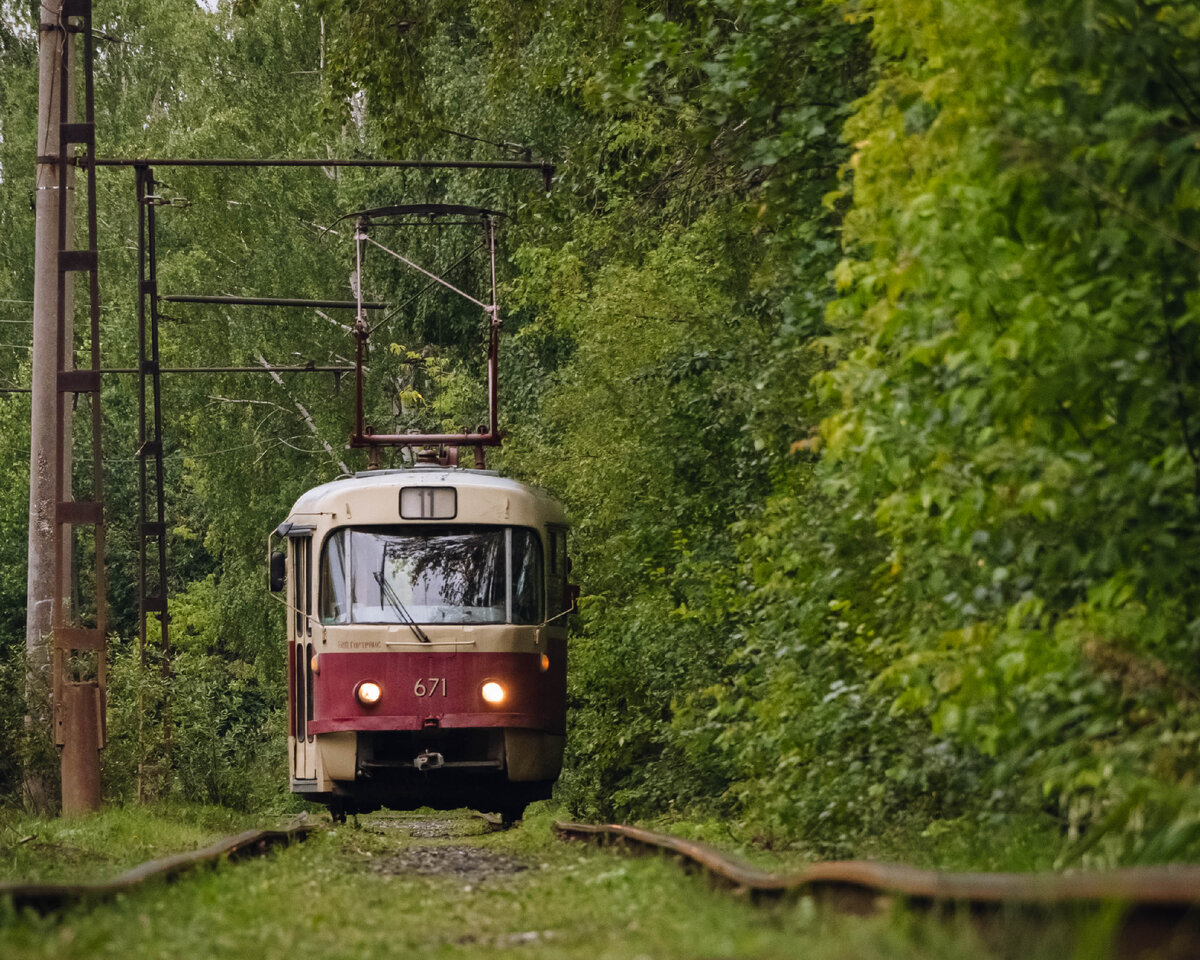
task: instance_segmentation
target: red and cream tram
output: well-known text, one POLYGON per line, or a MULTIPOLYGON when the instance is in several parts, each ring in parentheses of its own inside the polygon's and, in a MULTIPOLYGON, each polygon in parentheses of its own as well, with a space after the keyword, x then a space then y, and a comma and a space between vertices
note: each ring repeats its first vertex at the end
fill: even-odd
POLYGON ((385 806, 396 808, 469 806, 516 819, 531 800, 548 797, 561 768, 565 737, 568 586, 565 517, 561 506, 546 494, 489 471, 419 465, 405 470, 376 470, 329 483, 304 493, 276 532, 286 548, 272 554, 271 588, 287 592, 289 657, 289 754, 291 790, 329 806, 335 817, 385 806))

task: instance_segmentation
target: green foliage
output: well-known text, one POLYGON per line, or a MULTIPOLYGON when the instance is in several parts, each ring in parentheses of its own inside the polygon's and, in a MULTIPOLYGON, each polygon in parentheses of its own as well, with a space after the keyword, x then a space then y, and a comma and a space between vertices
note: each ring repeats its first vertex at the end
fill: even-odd
POLYGON ((27 394, 0 395, 0 650, 7 652, 11 647, 24 646, 24 599, 26 584, 29 464, 28 426, 29 403, 27 394))
MULTIPOLYGON (((898 828, 1029 817, 1062 832, 1064 860, 1180 856, 1194 844, 1197 439, 1195 326, 1196 66, 1187 52, 1198 20, 1191 4, 949 4, 898 0, 845 9, 804 3, 730 0, 663 10, 596 6, 549 22, 528 6, 459 7, 452 27, 431 7, 401 58, 363 34, 363 8, 330 4, 346 92, 421 103, 428 116, 453 117, 493 141, 539 146, 564 158, 555 195, 543 204, 515 196, 532 218, 518 228, 505 384, 512 384, 505 468, 547 484, 570 504, 584 597, 572 663, 572 758, 561 796, 586 814, 632 815, 692 804, 742 813, 765 835, 841 854, 898 828), (881 67, 876 79, 863 37, 868 28, 881 67)), ((377 112, 372 120, 401 147, 428 149, 442 140, 377 112)))
POLYGON ((1194 233, 1200 161, 1195 152, 1198 71, 1187 38, 1200 24, 1193 4, 1114 2, 1099 4, 878 4, 873 40, 893 61, 851 122, 854 209, 844 228, 852 256, 836 270, 843 296, 829 311, 844 359, 821 383, 838 410, 825 422, 827 481, 848 509, 868 513, 887 547, 893 590, 884 598, 891 661, 872 682, 896 716, 925 721, 931 734, 989 758, 988 782, 1031 803, 1040 795, 1063 818, 1070 837, 1090 826, 1090 839, 1065 853, 1113 859, 1165 854, 1156 837, 1173 832, 1173 856, 1194 845, 1198 607, 1196 369, 1200 344, 1194 233))
POLYGON ((278 747, 286 738, 286 713, 280 700, 287 694, 269 657, 261 664, 207 652, 190 636, 184 647, 174 653, 165 672, 162 658, 151 654, 144 663, 134 644, 116 644, 110 651, 108 743, 103 755, 106 792, 114 798, 131 801, 177 798, 243 810, 288 809, 294 806, 287 792, 286 756, 278 747))
MULTIPOLYGON (((737 817, 752 837, 822 855, 922 848, 955 860, 1019 863, 1034 840, 1063 864, 1175 859, 1200 851, 1200 667, 1200 516, 1199 64, 1200 11, 1194 2, 701 0, 673 5, 445 0, 399 8, 382 0, 244 4, 217 17, 128 0, 103 29, 117 35, 98 78, 111 153, 378 153, 408 156, 553 157, 558 166, 551 195, 532 176, 171 172, 163 192, 192 204, 160 210, 161 288, 346 297, 347 245, 320 229, 348 210, 399 202, 446 201, 494 207, 514 215, 503 236, 502 470, 556 492, 572 513, 574 572, 584 591, 571 647, 569 767, 559 797, 581 815, 737 817), (1013 837, 1010 854, 980 849, 981 834, 1013 837)), ((138 777, 157 791, 246 806, 277 802, 283 694, 282 621, 261 593, 264 536, 300 491, 343 470, 350 398, 313 379, 173 383, 167 403, 174 641, 172 695, 129 645, 116 644, 110 782, 127 796, 138 777)), ((404 305, 381 321, 370 360, 368 421, 401 429, 470 430, 483 419, 482 317, 372 251, 367 295, 404 305)), ((164 359, 171 364, 339 359, 353 347, 336 316, 192 313, 164 322, 164 359)), ((0 599, 19 607, 23 400, 0 405, 11 469, 0 485, 0 599)), ((13 184, 33 128, 6 114, 0 145, 0 221, 14 258, 32 243, 13 184)), ((487 273, 470 236, 446 230, 413 241, 412 254, 471 290, 487 273)), ((33 87, 30 41, 3 16, 1 103, 15 103, 33 87)), ((129 534, 114 534, 111 553, 118 634, 137 634, 129 609, 136 558, 129 534)), ((112 286, 105 341, 117 357, 134 351, 132 291, 112 286)), ((133 524, 133 482, 114 454, 108 473, 116 531, 133 524)), ((129 435, 134 409, 127 384, 105 383, 109 436, 129 435)), ((112 229, 133 236, 125 183, 102 193, 112 229)), ((115 242, 104 251, 104 269, 131 277, 130 251, 115 242)), ((0 297, 21 300, 27 276, 0 277, 0 297)), ((3 622, 4 649, 16 649, 20 617, 3 622)))
POLYGON ((365 94, 369 127, 401 153, 448 148, 445 131, 413 128, 417 116, 483 138, 470 148, 485 157, 490 145, 519 145, 562 160, 552 196, 537 199, 523 183, 457 181, 454 199, 498 204, 519 214, 507 238, 512 278, 504 301, 508 333, 501 372, 507 435, 502 468, 547 486, 566 501, 573 517, 575 570, 585 589, 570 671, 571 762, 562 797, 590 815, 623 816, 697 802, 721 804, 731 771, 696 746, 700 733, 671 720, 692 710, 688 698, 740 673, 733 655, 746 640, 745 627, 726 612, 738 595, 725 572, 739 563, 729 524, 760 511, 774 484, 787 482, 789 446, 816 426, 819 414, 805 383, 821 362, 806 344, 824 326, 825 274, 836 262, 838 213, 822 204, 846 150, 839 131, 870 65, 864 29, 817 2, 733 0, 688 5, 668 15, 654 6, 485 4, 421 8, 401 35, 376 30, 388 4, 325 4, 337 89, 349 105, 365 94))
MULTIPOLYGON (((265 538, 300 491, 341 471, 321 441, 338 445, 347 432, 346 406, 329 404, 329 380, 237 376, 164 378, 169 575, 166 587, 172 602, 170 690, 163 687, 156 621, 151 620, 146 670, 137 651, 137 434, 136 379, 113 375, 104 382, 106 514, 111 643, 110 745, 105 755, 106 788, 113 796, 174 796, 247 806, 275 801, 282 787, 280 721, 285 693, 282 618, 265 597, 265 538)), ((320 25, 316 17, 287 3, 259 3, 252 18, 149 0, 131 0, 98 8, 96 103, 99 152, 108 155, 312 155, 321 132, 314 105, 320 86, 320 25)), ((342 207, 342 182, 319 171, 301 173, 159 170, 159 194, 177 202, 156 208, 160 291, 342 296, 346 283, 345 251, 319 239, 342 207)), ((0 381, 27 379, 28 301, 32 277, 32 169, 36 91, 34 7, 0 9, 0 101, 4 106, 0 145, 0 241, 5 247, 0 306, 6 350, 0 350, 0 381)), ((181 308, 162 318, 161 359, 167 366, 327 362, 346 347, 342 330, 313 312, 288 315, 181 308)), ((28 452, 28 400, 0 396, 0 635, 6 710, 0 718, 0 739, 16 745, 24 691, 8 681, 23 641, 28 452)), ((131 171, 104 169, 98 173, 104 366, 136 367, 136 212, 131 171)), ((0 794, 15 800, 18 781, 0 770, 0 794)), ((81 316, 87 297, 75 296, 81 316)))
MULTIPOLYGON (((0 345, 0 391, 26 385, 30 358, 32 276, 33 226, 33 145, 36 117, 25 105, 36 101, 36 34, 0 15, 0 345)), ((0 743, 0 797, 19 795, 22 761, 30 759, 34 744, 27 741, 23 720, 25 696, 24 659, 29 490, 28 395, 0 392, 0 743)))

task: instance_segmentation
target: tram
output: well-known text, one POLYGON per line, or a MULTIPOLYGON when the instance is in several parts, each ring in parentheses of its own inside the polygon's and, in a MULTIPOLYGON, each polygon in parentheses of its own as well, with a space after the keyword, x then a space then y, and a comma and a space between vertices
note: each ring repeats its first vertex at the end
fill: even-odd
POLYGON ((491 471, 434 465, 370 471, 317 486, 300 497, 272 536, 271 587, 286 597, 289 686, 289 762, 291 791, 329 806, 335 819, 385 806, 395 809, 472 807, 518 820, 528 802, 548 797, 561 768, 564 749, 567 652, 566 616, 574 602, 568 581, 567 526, 563 508, 547 494, 491 471))

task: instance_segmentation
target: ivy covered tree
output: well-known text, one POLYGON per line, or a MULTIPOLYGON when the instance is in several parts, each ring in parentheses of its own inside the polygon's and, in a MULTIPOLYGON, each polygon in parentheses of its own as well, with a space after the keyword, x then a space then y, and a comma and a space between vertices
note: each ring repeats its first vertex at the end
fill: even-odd
POLYGON ((853 501, 872 514, 886 543, 897 593, 920 612, 880 682, 896 694, 894 711, 927 717, 933 729, 994 757, 1002 772, 1026 771, 1076 827, 1113 814, 1109 825, 1182 816, 1194 832, 1195 689, 1200 641, 1197 518, 1200 331, 1197 294, 1200 68, 1189 46, 1200 24, 1194 3, 883 3, 873 7, 875 44, 891 64, 848 126, 855 209, 845 225, 849 257, 836 272, 844 296, 830 311, 847 357, 823 382, 840 409, 824 424, 832 475, 853 480, 853 501))

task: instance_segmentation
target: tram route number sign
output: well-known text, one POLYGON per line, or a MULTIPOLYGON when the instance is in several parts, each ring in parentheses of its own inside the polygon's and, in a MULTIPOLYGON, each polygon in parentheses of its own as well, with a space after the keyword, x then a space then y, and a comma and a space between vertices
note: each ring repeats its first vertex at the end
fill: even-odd
POLYGON ((401 518, 421 520, 438 519, 454 519, 457 511, 457 490, 452 487, 405 487, 400 491, 399 506, 401 518))
POLYGON ((442 697, 446 697, 446 679, 443 677, 431 677, 427 678, 418 678, 415 682, 413 690, 414 695, 418 697, 433 697, 439 690, 442 697))

